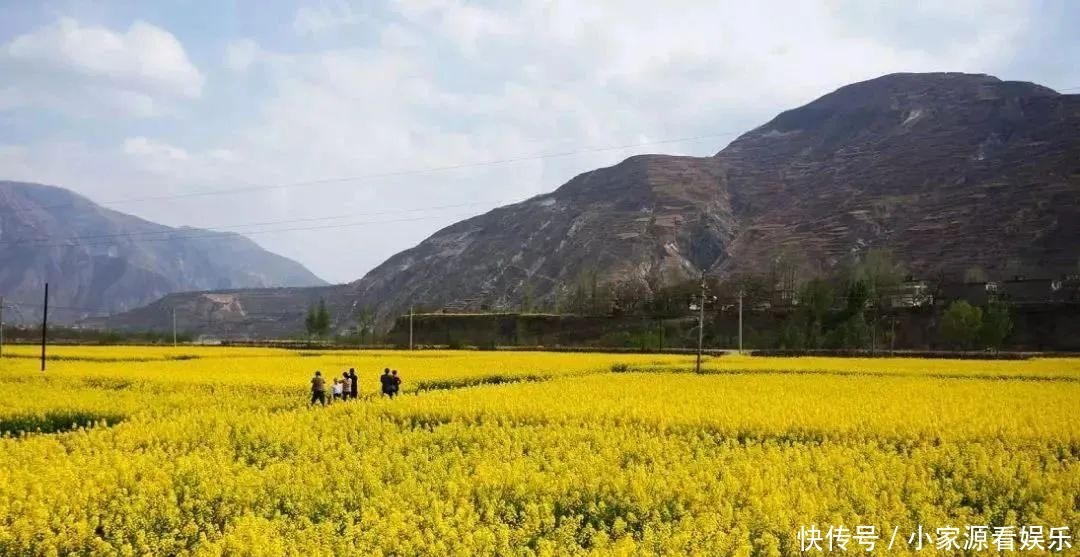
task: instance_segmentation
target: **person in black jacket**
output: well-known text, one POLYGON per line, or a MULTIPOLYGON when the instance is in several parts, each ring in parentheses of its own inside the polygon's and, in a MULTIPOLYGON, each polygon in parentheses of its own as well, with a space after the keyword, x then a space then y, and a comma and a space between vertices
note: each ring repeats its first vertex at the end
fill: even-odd
POLYGON ((393 397, 393 378, 390 374, 390 369, 385 367, 383 375, 380 376, 380 381, 382 394, 386 396, 393 397))
POLYGON ((351 382, 351 388, 350 397, 353 399, 357 399, 359 394, 358 377, 356 373, 354 368, 350 368, 348 376, 351 382))

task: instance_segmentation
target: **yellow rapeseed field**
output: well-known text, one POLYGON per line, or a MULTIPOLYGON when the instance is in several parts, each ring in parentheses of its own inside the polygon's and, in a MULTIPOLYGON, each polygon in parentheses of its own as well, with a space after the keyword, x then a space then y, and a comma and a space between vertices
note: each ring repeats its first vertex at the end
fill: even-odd
POLYGON ((34 346, 4 347, 0 380, 0 555, 826 555, 832 536, 803 553, 811 532, 837 527, 874 527, 874 551, 854 539, 831 555, 997 555, 1000 539, 963 549, 973 538, 965 527, 1025 528, 1014 544, 1018 555, 1078 555, 1080 524, 1080 359, 973 361, 906 359, 711 357, 696 375, 692 356, 577 353, 402 351, 326 352, 244 348, 55 347, 45 373, 39 372, 34 346), (361 400, 309 408, 308 381, 317 368, 331 378, 351 367, 361 376, 361 400), (404 394, 393 400, 377 397, 378 377, 384 367, 399 369, 404 394), (950 527, 960 529, 956 547, 939 543, 950 527), (920 527, 931 536, 920 550, 920 527))

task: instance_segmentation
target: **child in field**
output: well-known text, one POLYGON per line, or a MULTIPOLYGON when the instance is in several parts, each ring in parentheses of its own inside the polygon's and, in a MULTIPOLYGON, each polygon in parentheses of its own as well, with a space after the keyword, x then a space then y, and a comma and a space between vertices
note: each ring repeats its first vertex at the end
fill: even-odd
POLYGON ((332 397, 334 401, 341 400, 343 390, 341 380, 335 378, 332 387, 332 397))
POLYGON ((398 375, 397 370, 393 370, 392 373, 391 386, 392 384, 392 390, 391 399, 399 393, 402 380, 398 375))

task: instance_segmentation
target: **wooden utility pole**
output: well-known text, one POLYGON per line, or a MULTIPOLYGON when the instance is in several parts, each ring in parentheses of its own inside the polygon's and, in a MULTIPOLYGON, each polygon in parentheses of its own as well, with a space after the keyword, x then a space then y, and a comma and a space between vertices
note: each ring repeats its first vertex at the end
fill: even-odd
POLYGON ((44 291, 43 318, 42 322, 41 341, 41 370, 43 373, 46 369, 46 351, 47 329, 48 299, 48 290, 49 286, 46 281, 44 291))
POLYGON ((891 316, 891 324, 890 347, 890 353, 893 354, 895 353, 895 325, 896 323, 895 314, 891 316))
POLYGON ((704 313, 706 286, 705 276, 703 272, 701 280, 701 291, 699 301, 699 319, 698 330, 699 328, 697 354, 695 371, 700 374, 701 370, 701 365, 703 346, 703 335, 704 313))
POLYGON ((172 309, 172 328, 173 346, 176 347, 177 345, 177 338, 176 315, 176 311, 175 306, 172 309))
POLYGON ((871 337, 871 356, 876 355, 876 341, 879 318, 879 304, 880 298, 877 287, 877 274, 875 270, 871 280, 874 309, 873 313, 871 337))
POLYGON ((410 305, 409 322, 409 351, 413 350, 414 346, 413 323, 414 311, 414 307, 410 305))
POLYGON ((738 292, 738 349, 740 356, 743 352, 743 303, 744 291, 740 289, 738 292))
POLYGON ((874 312, 874 316, 872 320, 871 348, 870 353, 873 357, 876 353, 876 340, 878 324, 878 310, 875 304, 874 312))

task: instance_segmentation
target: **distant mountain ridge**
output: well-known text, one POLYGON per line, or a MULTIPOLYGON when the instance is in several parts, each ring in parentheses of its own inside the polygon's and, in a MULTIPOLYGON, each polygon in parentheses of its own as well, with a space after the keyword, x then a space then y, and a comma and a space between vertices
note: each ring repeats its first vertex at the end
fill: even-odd
POLYGON ((50 283, 51 322, 71 322, 96 313, 120 312, 140 306, 173 292, 227 288, 255 288, 281 286, 318 286, 327 284, 298 263, 267 251, 242 235, 187 227, 172 228, 99 206, 82 196, 60 187, 0 180, 0 292, 9 307, 5 320, 9 324, 41 314, 38 306, 45 281, 50 283))
POLYGON ((894 74, 840 88, 802 107, 790 110, 740 137, 713 157, 634 156, 616 165, 581 174, 553 192, 456 223, 391 258, 354 283, 358 306, 378 308, 385 315, 399 314, 412 304, 442 305, 469 298, 490 307, 515 307, 526 293, 535 300, 550 301, 561 288, 594 271, 601 283, 653 275, 667 282, 697 277, 703 272, 723 275, 745 270, 763 272, 782 254, 794 254, 805 268, 803 276, 822 273, 848 255, 873 247, 888 247, 912 274, 959 273, 974 266, 996 276, 1010 273, 1057 275, 1080 270, 1080 95, 1062 95, 1038 85, 973 74, 939 73, 935 74, 894 74))
MULTIPOLYGON (((912 275, 946 273, 956 277, 975 267, 992 277, 1051 276, 1080 272, 1080 95, 1061 95, 1043 86, 976 74, 894 74, 845 86, 806 105, 782 113, 710 157, 643 155, 579 175, 554 191, 446 226, 414 247, 396 254, 352 284, 332 310, 344 326, 360 308, 375 312, 384 328, 412 305, 431 307, 513 309, 527 296, 535 304, 549 304, 585 276, 601 284, 628 279, 667 283, 694 278, 705 272, 718 275, 767 271, 780 255, 793 255, 805 277, 827 272, 845 258, 873 247, 889 248, 912 275)), ((233 292, 231 299, 242 308, 246 293, 233 292)))

